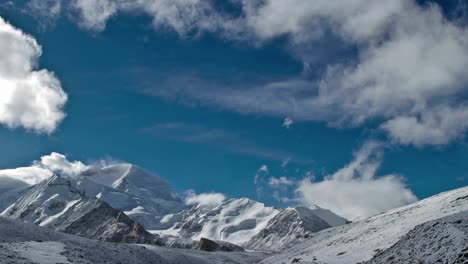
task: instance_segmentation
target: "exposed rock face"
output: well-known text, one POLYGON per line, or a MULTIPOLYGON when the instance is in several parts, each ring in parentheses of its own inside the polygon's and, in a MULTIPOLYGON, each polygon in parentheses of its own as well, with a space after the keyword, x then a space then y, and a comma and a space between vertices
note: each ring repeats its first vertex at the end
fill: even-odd
POLYGON ((71 207, 57 220, 52 222, 48 226, 56 230, 71 234, 112 242, 139 243, 147 243, 151 244, 157 242, 154 236, 147 232, 141 224, 131 219, 122 212, 111 207, 106 203, 94 198, 83 198, 82 200, 71 207))
POLYGON ((211 252, 221 251, 228 252, 244 252, 245 250, 241 247, 234 244, 222 241, 215 241, 204 238, 201 238, 197 248, 199 250, 211 252))
POLYGON ((17 202, 3 212, 1 215, 7 217, 34 223, 41 226, 46 226, 67 233, 100 240, 115 242, 142 243, 156 243, 156 237, 147 232, 142 225, 126 216, 122 211, 113 208, 106 203, 95 198, 85 196, 83 192, 77 189, 76 184, 72 179, 55 175, 47 180, 42 182, 34 187, 17 200, 17 202))

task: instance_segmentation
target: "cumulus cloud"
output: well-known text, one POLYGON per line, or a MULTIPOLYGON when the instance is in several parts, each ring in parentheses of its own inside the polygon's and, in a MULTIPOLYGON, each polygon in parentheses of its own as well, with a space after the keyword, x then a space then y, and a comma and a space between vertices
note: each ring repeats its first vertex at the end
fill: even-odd
POLYGON ((66 176, 71 176, 76 175, 88 169, 88 166, 79 161, 74 161, 72 162, 67 159, 65 155, 56 152, 52 152, 50 155, 42 156, 40 161, 37 164, 45 167, 52 171, 57 172, 66 176))
POLYGON ((390 209, 416 202, 417 198, 406 185, 403 177, 395 174, 379 176, 375 175, 381 163, 382 157, 382 147, 380 143, 376 142, 368 142, 358 151, 354 154, 354 160, 341 169, 331 175, 326 176, 323 181, 314 181, 311 179, 305 179, 300 182, 296 191, 301 201, 308 206, 317 206, 329 209, 338 214, 351 220, 361 219, 390 209))
POLYGON ((196 205, 206 207, 214 207, 222 203, 223 203, 226 198, 224 194, 220 193, 210 192, 212 193, 205 193, 197 194, 192 190, 188 190, 186 193, 185 204, 188 205, 196 205))
POLYGON ((61 87, 60 81, 55 76, 52 72, 44 69, 36 71, 38 59, 42 52, 41 48, 33 37, 24 33, 20 30, 15 28, 0 17, 0 65, 0 123, 10 128, 23 127, 29 130, 44 133, 52 133, 65 116, 63 108, 67 100, 67 96, 61 87))
POLYGON ((0 177, 8 177, 16 179, 21 180, 31 185, 36 184, 50 177, 55 173, 59 173, 63 176, 73 176, 78 174, 88 169, 88 166, 79 161, 69 161, 64 155, 54 152, 49 155, 42 156, 40 160, 33 161, 31 166, 27 167, 21 167, 13 169, 8 169, 0 170, 0 177))

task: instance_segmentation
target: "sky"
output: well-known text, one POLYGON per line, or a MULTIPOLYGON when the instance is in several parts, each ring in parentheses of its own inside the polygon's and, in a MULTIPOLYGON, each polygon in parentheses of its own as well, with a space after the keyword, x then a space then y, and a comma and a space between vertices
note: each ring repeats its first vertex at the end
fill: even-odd
POLYGON ((0 175, 18 177, 32 183, 47 176, 48 171, 59 171, 66 174, 78 173, 89 166, 123 161, 135 164, 161 176, 181 195, 196 201, 199 193, 203 197, 247 197, 277 206, 298 204, 317 205, 328 208, 350 218, 358 218, 410 203, 437 193, 468 185, 468 147, 466 139, 468 128, 468 59, 467 4, 462 0, 434 1, 393 0, 389 1, 271 0, 146 0, 28 0, 0 2, 0 175))

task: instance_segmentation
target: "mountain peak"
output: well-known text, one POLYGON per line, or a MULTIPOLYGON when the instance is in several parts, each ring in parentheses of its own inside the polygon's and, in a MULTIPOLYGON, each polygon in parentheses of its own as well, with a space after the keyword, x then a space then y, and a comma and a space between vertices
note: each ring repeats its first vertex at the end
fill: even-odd
POLYGON ((72 184, 72 179, 65 177, 64 177, 59 174, 55 173, 49 178, 45 181, 46 184, 50 186, 55 185, 62 185, 71 186, 72 184))
POLYGON ((301 241, 310 236, 311 234, 331 227, 330 225, 319 217, 315 215, 312 209, 302 206, 284 208, 271 219, 270 219, 265 227, 246 244, 247 248, 259 250, 279 250, 299 241, 301 241))

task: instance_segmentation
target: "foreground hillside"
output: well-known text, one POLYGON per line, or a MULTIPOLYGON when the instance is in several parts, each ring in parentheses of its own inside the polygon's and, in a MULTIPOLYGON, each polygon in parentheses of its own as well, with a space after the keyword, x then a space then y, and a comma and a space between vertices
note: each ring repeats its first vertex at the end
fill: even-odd
MULTIPOLYGON (((439 194, 413 204, 386 212, 369 218, 365 220, 322 231, 313 235, 310 239, 279 254, 265 260, 261 263, 269 263, 273 264, 282 263, 340 263, 347 264, 363 262, 369 260, 378 253, 386 250, 395 244, 409 232, 417 226, 426 222, 463 212, 468 210, 468 187, 458 189, 439 194)), ((422 235, 414 239, 423 241, 428 238, 422 235)), ((447 246, 439 242, 438 246, 447 250, 447 246)), ((414 263, 410 259, 402 263, 414 263)), ((448 228, 446 230, 441 232, 451 232, 448 228)))
POLYGON ((378 254, 366 264, 391 264, 404 263, 410 260, 419 260, 423 263, 447 263, 462 264, 468 262, 468 210, 464 212, 427 222, 418 226, 406 235, 397 243, 386 251, 378 254))
POLYGON ((0 218, 0 263, 39 264, 66 263, 98 264, 103 263, 162 264, 178 263, 208 264, 226 263, 243 264, 257 263, 267 255, 264 253, 256 253, 234 252, 226 253, 216 252, 212 253, 201 251, 173 249, 144 245, 133 245, 103 242, 61 233, 39 226, 5 218, 0 218))

